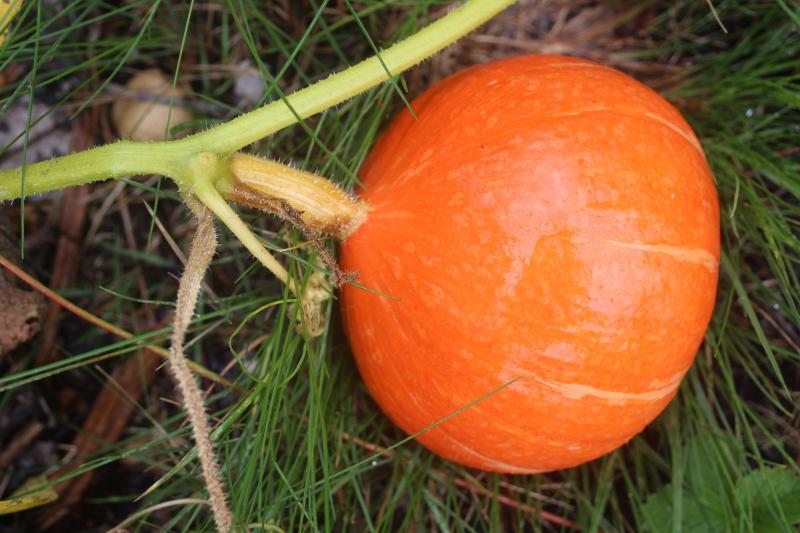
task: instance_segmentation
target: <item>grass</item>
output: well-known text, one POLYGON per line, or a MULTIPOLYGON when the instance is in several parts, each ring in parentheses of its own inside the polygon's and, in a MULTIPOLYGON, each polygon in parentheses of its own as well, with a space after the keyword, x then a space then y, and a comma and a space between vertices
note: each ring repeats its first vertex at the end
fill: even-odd
MULTIPOLYGON (((208 402, 233 513, 253 529, 406 531, 564 530, 645 531, 792 531, 800 516, 795 494, 800 493, 798 403, 800 348, 799 234, 800 216, 800 22, 797 7, 788 2, 724 1, 713 4, 687 1, 622 5, 647 20, 629 33, 622 61, 681 66, 665 86, 700 136, 719 187, 723 231, 723 255, 717 307, 704 344, 676 400, 643 434, 605 458, 568 471, 531 477, 489 475, 443 462, 403 436, 372 404, 349 356, 335 304, 331 304, 325 335, 312 341, 298 334, 287 317, 288 296, 225 231, 208 280, 217 296, 205 293, 190 333, 187 354, 217 373, 235 356, 238 364, 227 375, 242 391, 215 386, 208 402)), ((0 73, 21 64, 23 73, 0 90, 3 111, 32 94, 62 118, 89 113, 108 101, 108 88, 141 67, 157 65, 190 81, 198 95, 197 128, 223 121, 242 111, 233 96, 236 66, 246 61, 268 84, 261 103, 278 97, 371 54, 372 50, 413 32, 443 6, 435 2, 256 2, 241 0, 218 3, 74 0, 58 11, 41 2, 26 2, 7 45, 0 46, 0 73)), ((64 356, 49 366, 36 366, 29 346, 0 362, 0 411, 10 409, 20 394, 32 394, 58 411, 56 389, 96 390, 106 378, 108 365, 136 353, 138 341, 163 343, 170 333, 164 328, 181 264, 158 229, 151 230, 151 211, 185 249, 192 229, 171 185, 153 179, 129 181, 108 210, 100 209, 115 184, 98 185, 90 200, 90 219, 98 222, 93 241, 85 243, 78 279, 66 294, 88 310, 137 335, 121 342, 73 317, 65 318, 57 349, 64 356)), ((132 531, 212 529, 209 509, 191 499, 205 495, 183 413, 161 397, 175 398, 170 382, 160 376, 137 405, 133 424, 120 441, 103 446, 81 469, 133 478, 88 495, 83 514, 106 510, 115 519, 173 501, 169 511, 141 516, 128 526, 132 531), (141 492, 158 479, 156 486, 139 499, 141 492)), ((350 187, 376 135, 403 102, 399 90, 420 91, 411 74, 397 87, 387 84, 258 143, 253 150, 315 170, 350 187)), ((292 274, 300 275, 314 259, 313 248, 301 246, 301 235, 263 216, 245 212, 248 222, 271 247, 288 250, 282 257, 292 274)), ((28 270, 46 282, 52 258, 46 247, 28 249, 28 270)), ((0 519, 0 528, 33 531, 46 508, 0 519)), ((67 442, 82 420, 62 413, 59 423, 70 429, 46 433, 52 441, 67 442)), ((12 484, 39 473, 48 465, 36 463, 13 471, 12 484)), ((46 200, 25 206, 29 217, 57 202, 46 200)), ((28 221, 28 241, 38 228, 28 221)))

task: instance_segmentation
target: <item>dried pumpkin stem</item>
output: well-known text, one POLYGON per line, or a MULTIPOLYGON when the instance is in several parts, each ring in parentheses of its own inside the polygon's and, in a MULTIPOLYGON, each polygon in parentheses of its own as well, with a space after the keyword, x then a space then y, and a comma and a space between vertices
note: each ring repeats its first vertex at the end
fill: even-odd
POLYGON ((232 155, 228 163, 229 176, 216 182, 216 187, 225 198, 288 218, 297 218, 306 228, 344 240, 351 235, 366 219, 368 208, 367 203, 352 196, 326 178, 273 161, 240 153, 232 155))

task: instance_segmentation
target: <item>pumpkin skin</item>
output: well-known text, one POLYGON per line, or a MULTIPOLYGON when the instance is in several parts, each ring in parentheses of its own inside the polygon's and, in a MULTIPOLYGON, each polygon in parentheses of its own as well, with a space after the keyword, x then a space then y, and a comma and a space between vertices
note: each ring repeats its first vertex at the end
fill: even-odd
POLYGON ((340 248, 343 268, 360 273, 360 282, 390 298, 349 285, 341 293, 345 325, 358 368, 373 398, 395 424, 411 435, 473 403, 470 407, 418 436, 420 442, 440 456, 468 466, 506 473, 534 473, 575 466, 612 451, 641 431, 672 400, 700 345, 714 306, 719 261, 719 215, 716 189, 699 141, 678 111, 655 92, 618 71, 590 61, 558 56, 521 56, 466 69, 434 85, 412 103, 416 119, 404 108, 378 141, 361 169, 362 197, 371 205, 367 221, 340 248))

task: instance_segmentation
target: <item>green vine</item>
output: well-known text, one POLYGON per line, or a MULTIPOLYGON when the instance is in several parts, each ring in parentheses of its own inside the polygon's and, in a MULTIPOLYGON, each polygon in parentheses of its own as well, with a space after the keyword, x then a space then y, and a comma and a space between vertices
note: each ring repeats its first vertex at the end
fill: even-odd
POLYGON ((469 0, 462 6, 408 38, 372 57, 275 102, 208 130, 180 140, 160 142, 143 142, 123 141, 19 168, 0 171, 0 201, 19 198, 24 190, 25 195, 37 194, 101 180, 131 175, 156 174, 164 175, 174 180, 184 189, 194 190, 198 177, 191 173, 190 165, 200 153, 208 152, 223 160, 233 153, 273 133, 370 89, 427 58, 472 30, 515 1, 513 0, 469 0))

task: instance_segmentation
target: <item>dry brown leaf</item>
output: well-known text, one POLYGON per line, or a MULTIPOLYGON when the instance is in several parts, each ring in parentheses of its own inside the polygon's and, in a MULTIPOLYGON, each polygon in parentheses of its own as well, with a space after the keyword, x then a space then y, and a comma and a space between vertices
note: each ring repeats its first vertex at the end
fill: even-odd
MULTIPOLYGON (((5 355, 22 343, 30 339, 39 331, 41 324, 41 314, 44 308, 44 298, 39 293, 20 289, 16 283, 16 278, 9 272, 1 269, 0 274, 0 356, 5 355)), ((15 244, 16 239, 9 234, 8 223, 0 224, 0 254, 10 259, 18 255, 19 249, 15 244)), ((5 214, 0 212, 0 217, 5 218, 5 214)))

